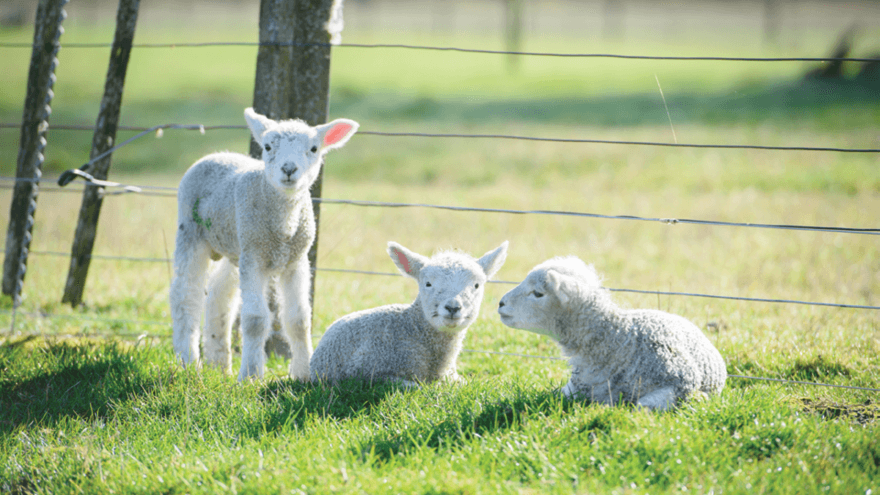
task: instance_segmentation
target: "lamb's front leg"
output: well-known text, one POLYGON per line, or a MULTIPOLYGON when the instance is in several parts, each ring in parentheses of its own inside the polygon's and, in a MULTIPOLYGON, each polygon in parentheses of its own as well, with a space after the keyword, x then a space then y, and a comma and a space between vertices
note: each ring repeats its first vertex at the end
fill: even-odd
POLYGON ((242 305, 241 310, 242 360, 238 381, 250 378, 262 378, 264 373, 266 356, 264 350, 265 342, 269 333, 271 322, 271 315, 266 298, 266 293, 269 277, 260 271, 258 262, 254 259, 242 257, 239 264, 242 305))
POLYGON ((281 317, 283 330, 290 342, 291 352, 291 359, 289 365, 289 377, 305 381, 309 381, 309 364, 312 353, 311 330, 311 311, 310 298, 311 272, 307 257, 304 255, 296 264, 282 274, 281 281, 282 302, 281 317))

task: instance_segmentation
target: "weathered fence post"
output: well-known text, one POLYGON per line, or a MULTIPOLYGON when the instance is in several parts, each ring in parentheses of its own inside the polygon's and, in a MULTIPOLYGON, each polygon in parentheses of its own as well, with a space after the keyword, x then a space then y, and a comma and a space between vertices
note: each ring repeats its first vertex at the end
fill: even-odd
POLYGON ((60 37, 63 32, 62 23, 67 16, 63 8, 68 0, 40 0, 36 13, 33 47, 21 129, 21 143, 17 160, 16 179, 10 211, 2 286, 3 293, 13 297, 13 308, 18 307, 26 269, 28 252, 30 244, 42 165, 44 158, 42 152, 47 144, 46 137, 51 110, 50 105, 53 94, 52 87, 55 81, 54 71, 58 63, 57 54, 60 47, 60 37))
MULTIPOLYGON (((523 11, 523 0, 506 0, 505 21, 505 40, 506 51, 511 52, 517 52, 522 51, 522 35, 524 18, 523 11)), ((518 71, 520 55, 509 54, 507 58, 507 63, 509 72, 514 73, 518 71)))
MULTIPOLYGON (((342 0, 261 0, 259 25, 260 31, 253 105, 256 111, 273 119, 299 118, 311 125, 326 123, 329 109, 329 87, 330 43, 333 32, 338 35, 341 25, 342 0)), ((276 320, 272 335, 267 343, 267 351, 290 358, 290 353, 285 339, 278 335, 279 324, 276 320)), ((317 235, 308 255, 312 271, 311 299, 314 300, 314 287, 318 240, 317 235)), ((321 196, 323 169, 311 190, 312 198, 321 196)), ((262 150, 251 139, 250 155, 259 159, 262 150)), ((319 226, 320 203, 313 203, 316 226, 319 226)), ((274 297, 270 297, 270 307, 276 314, 277 305, 274 297)))
MULTIPOLYGON (((95 157, 106 151, 114 145, 118 123, 124 84, 139 8, 139 0, 120 0, 117 15, 117 24, 106 78, 104 94, 96 123, 91 149, 90 158, 95 157)), ((102 201, 102 188, 87 183, 84 191, 79 218, 72 247, 72 253, 69 271, 62 300, 75 306, 81 303, 86 279, 90 263, 102 201)), ((112 154, 92 164, 88 171, 95 179, 106 180, 110 168, 112 154)))
POLYGON ((763 40, 765 44, 773 44, 777 42, 780 29, 780 4, 779 0, 764 0, 763 17, 763 40))

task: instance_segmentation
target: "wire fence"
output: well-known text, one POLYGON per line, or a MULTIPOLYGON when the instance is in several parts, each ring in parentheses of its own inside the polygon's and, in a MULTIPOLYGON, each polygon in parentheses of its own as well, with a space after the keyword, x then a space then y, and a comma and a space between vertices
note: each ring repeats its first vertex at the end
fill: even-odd
MULTIPOLYGON (((435 133, 367 131, 359 130, 357 134, 366 136, 395 137, 482 139, 498 139, 543 142, 643 146, 678 148, 758 150, 769 151, 802 151, 852 153, 880 153, 880 148, 856 148, 825 146, 788 146, 737 144, 715 144, 620 140, 614 140, 579 138, 565 138, 530 136, 495 134, 435 133)), ((113 147, 83 165, 89 165, 109 155, 120 148, 154 132, 166 129, 177 129, 198 130, 203 133, 210 129, 247 129, 242 125, 207 125, 162 124, 150 128, 136 127, 120 127, 121 130, 141 130, 140 133, 113 147)), ((93 127, 69 125, 51 126, 52 129, 94 131, 93 127)), ((21 124, 9 123, 0 123, 0 128, 18 128, 21 124)))
MULTIPOLYGON (((867 229, 844 227, 758 224, 670 218, 652 218, 627 215, 611 215, 566 211, 500 209, 414 203, 400 203, 318 198, 313 198, 314 203, 374 207, 395 208, 414 207, 466 212, 513 214, 518 215, 554 215, 612 220, 632 220, 648 222, 657 222, 669 225, 685 224, 809 231, 844 234, 862 234, 875 235, 880 234, 880 229, 867 229)), ((694 297, 751 302, 774 303, 853 309, 878 310, 880 306, 809 301, 778 298, 764 298, 708 294, 677 291, 663 291, 620 288, 608 288, 609 291, 641 294, 694 297)), ((105 181, 97 181, 86 173, 79 172, 79 176, 86 182, 102 187, 113 187, 121 189, 120 194, 132 193, 171 197, 176 197, 176 188, 167 186, 131 185, 105 181)), ((143 262, 171 262, 171 258, 147 257, 133 257, 90 254, 91 259, 143 262)), ((328 268, 315 268, 316 271, 327 271, 369 275, 398 276, 394 273, 328 268)), ((31 254, 40 255, 70 257, 70 253, 55 251, 42 251, 30 250, 31 254)), ((0 177, 0 182, 34 181, 37 179, 17 179, 13 177, 0 177)), ((63 192, 68 190, 57 186, 44 189, 43 192, 63 192)), ((517 284, 510 281, 493 281, 492 283, 517 284)), ((0 184, 0 189, 10 187, 5 184, 0 184)))
MULTIPOLYGON (((231 42, 174 42, 152 43, 132 43, 131 48, 194 48, 217 47, 260 47, 265 46, 305 48, 312 47, 323 47, 365 49, 396 49, 463 53, 472 54, 567 58, 605 58, 631 60, 749 62, 807 62, 812 63, 835 62, 853 62, 868 63, 877 61, 878 58, 850 57, 758 57, 706 56, 680 56, 642 55, 607 53, 573 53, 496 50, 463 47, 378 43, 367 44, 363 43, 309 43, 276 41, 270 42, 229 41, 231 42)), ((64 43, 63 48, 83 48, 104 49, 112 47, 112 43, 64 43)), ((0 48, 36 48, 32 43, 14 42, 2 42, 0 48)))
MULTIPOLYGON (((132 48, 177 48, 285 46, 331 46, 350 49, 398 49, 449 52, 484 55, 508 55, 538 57, 581 58, 668 61, 840 63, 844 62, 877 63, 877 58, 837 57, 748 57, 639 55, 604 53, 560 53, 515 51, 399 44, 367 44, 347 43, 335 44, 279 42, 184 42, 180 43, 135 43, 132 48)), ((772 229, 870 235, 880 235, 880 229, 868 228, 770 224, 602 214, 568 211, 500 209, 415 203, 400 203, 337 199, 315 198, 318 203, 370 207, 397 208, 428 208, 454 211, 527 215, 556 215, 573 217, 654 222, 672 225, 685 224, 772 229)), ((522 140, 527 141, 661 147, 853 153, 880 153, 880 148, 864 148, 821 146, 771 146, 767 145, 680 143, 623 140, 581 139, 494 134, 390 132, 360 130, 359 135, 396 138, 400 137, 522 140)), ((88 183, 101 187, 105 195, 130 193, 166 197, 176 197, 176 187, 136 186, 97 180, 86 172, 89 165, 147 135, 172 129, 205 131, 225 129, 247 129, 242 125, 161 124, 153 127, 119 126, 119 130, 139 132, 65 176, 59 177, 59 184, 66 184, 78 176, 88 183)), ((609 291, 711 298, 755 302, 782 303, 857 309, 878 310, 879 306, 728 296, 681 292, 610 288, 609 291)), ((134 320, 77 315, 17 312, 23 316, 37 318, 64 318, 118 324, 158 326, 171 326, 169 321, 134 320)), ((880 389, 741 375, 728 375, 733 378, 879 392, 880 389)), ((91 259, 138 262, 169 263, 173 260, 166 257, 134 257, 92 254, 91 259)), ((549 360, 564 360, 564 358, 482 350, 464 349, 464 352, 549 360)), ((400 276, 396 273, 330 268, 314 268, 318 271, 384 276, 400 276)), ((111 48, 112 43, 65 43, 63 48, 111 48)), ((57 130, 94 131, 94 126, 71 125, 51 125, 57 130)), ((43 187, 40 192, 64 192, 81 193, 82 188, 43 187)), ((38 48, 30 43, 1 42, 0 48, 38 48)), ((70 257, 70 253, 51 251, 29 251, 35 255, 70 257)), ((12 188, 10 182, 28 180, 0 176, 0 189, 12 188)), ((0 122, 0 128, 20 128, 21 124, 0 122)), ((14 321, 16 311, 4 311, 0 314, 11 314, 14 321)), ((509 281, 492 281, 501 284, 517 284, 509 281)))

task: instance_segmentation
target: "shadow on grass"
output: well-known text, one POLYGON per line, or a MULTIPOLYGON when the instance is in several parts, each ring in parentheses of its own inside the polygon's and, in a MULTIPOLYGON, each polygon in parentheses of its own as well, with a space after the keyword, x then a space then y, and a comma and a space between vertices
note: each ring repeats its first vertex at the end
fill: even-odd
POLYGON ((342 420, 368 413, 391 395, 403 389, 401 385, 391 382, 379 382, 371 383, 363 380, 349 379, 332 386, 291 380, 285 380, 268 383, 259 394, 261 400, 274 403, 275 407, 265 420, 264 427, 266 431, 277 431, 295 427, 302 427, 310 416, 342 420))
POLYGON ((482 99, 478 97, 462 98, 424 97, 410 98, 393 97, 380 92, 367 94, 340 89, 334 97, 334 112, 376 120, 479 124, 511 123, 574 124, 581 126, 614 127, 668 125, 670 117, 675 124, 724 124, 733 122, 748 123, 767 121, 787 121, 795 117, 816 116, 827 108, 854 109, 880 106, 880 82, 842 79, 827 80, 812 78, 804 78, 793 81, 761 85, 748 85, 717 93, 673 93, 667 95, 669 116, 658 93, 613 94, 585 97, 551 97, 513 98, 502 100, 482 99))
MULTIPOLYGON (((847 385, 847 383, 839 383, 841 379, 850 379, 855 375, 849 367, 826 356, 820 354, 814 357, 799 357, 792 361, 784 363, 778 367, 766 367, 752 361, 729 361, 728 366, 731 374, 752 377, 834 384, 847 385)), ((745 378, 728 378, 728 385, 737 388, 744 388, 759 385, 767 385, 767 381, 745 378)))
POLYGON ((51 425, 66 417, 107 417, 113 403, 146 393, 154 387, 153 382, 141 368, 143 363, 117 343, 111 342, 98 345, 87 345, 65 342, 51 342, 46 345, 30 345, 32 340, 27 338, 0 346, 0 434, 8 433, 20 426, 38 423, 44 426, 51 425), (21 365, 27 361, 33 361, 32 365, 21 365))
MULTIPOLYGON (((570 411, 577 402, 561 399, 556 392, 541 392, 519 391, 511 397, 506 398, 477 407, 463 406, 456 411, 450 411, 434 419, 424 418, 412 425, 378 432, 357 448, 357 454, 362 455, 372 452, 381 463, 398 454, 405 454, 414 449, 423 448, 436 449, 453 447, 473 439, 500 431, 520 428, 524 422, 533 417, 545 417, 562 414, 570 411)), ((584 427, 598 431, 608 431, 612 424, 603 420, 608 415, 600 415, 595 421, 584 427)))

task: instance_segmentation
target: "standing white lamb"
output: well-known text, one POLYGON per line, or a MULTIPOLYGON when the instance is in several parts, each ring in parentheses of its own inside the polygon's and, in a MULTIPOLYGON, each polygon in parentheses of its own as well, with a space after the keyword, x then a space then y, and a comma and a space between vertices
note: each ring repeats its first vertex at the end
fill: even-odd
POLYGON ((638 309, 632 310, 622 309, 613 302, 607 290, 602 288, 594 268, 575 257, 552 258, 535 267, 522 283, 503 296, 499 304, 498 312, 504 325, 550 336, 557 341, 572 367, 572 377, 563 390, 565 397, 580 396, 611 405, 621 400, 656 410, 669 410, 693 395, 721 393, 727 377, 724 359, 697 326, 682 317, 657 310, 638 309))
POLYGON ((395 304, 356 312, 341 318, 332 324, 319 342, 311 361, 311 379, 332 382, 352 377, 370 380, 399 380, 408 386, 444 379, 457 381, 456 363, 467 329, 477 318, 487 281, 499 270, 507 257, 507 241, 478 259, 459 252, 441 252, 428 259, 393 242, 388 243, 388 253, 401 272, 419 282, 419 293, 411 305, 395 304))
POLYGON ((173 327, 173 341, 176 354, 184 364, 199 363, 199 323, 205 308, 205 286, 210 260, 222 260, 211 275, 208 290, 204 353, 204 361, 231 373, 231 328, 238 304, 237 293, 240 285, 241 302, 242 362, 238 379, 263 376, 265 365, 264 345, 272 322, 265 294, 272 278, 278 278, 281 295, 281 320, 284 333, 290 341, 292 356, 289 367, 290 377, 307 380, 311 346, 310 272, 307 253, 315 237, 314 215, 309 189, 318 176, 326 152, 344 145, 357 130, 359 123, 342 118, 314 128, 299 120, 274 121, 249 108, 243 113, 255 140, 262 148, 262 161, 232 152, 215 153, 204 157, 191 166, 182 179, 178 191, 178 225, 170 299, 173 327))

